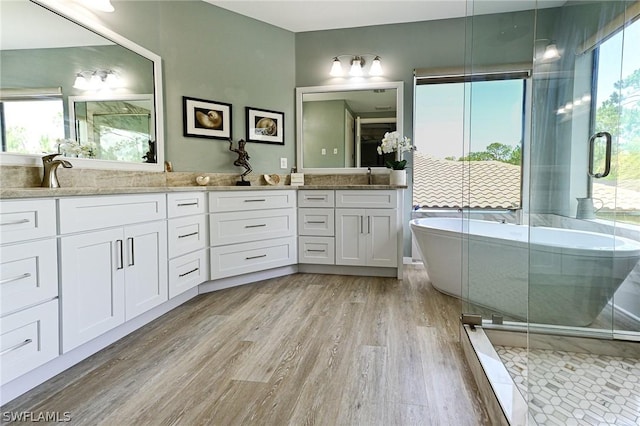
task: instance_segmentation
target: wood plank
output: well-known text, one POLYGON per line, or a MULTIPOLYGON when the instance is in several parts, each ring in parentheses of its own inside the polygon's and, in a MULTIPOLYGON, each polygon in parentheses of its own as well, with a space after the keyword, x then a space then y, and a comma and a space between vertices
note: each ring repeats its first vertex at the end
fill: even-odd
POLYGON ((488 425, 486 415, 460 349, 458 320, 461 303, 432 289, 422 266, 406 266, 404 280, 332 275, 298 274, 219 291, 195 298, 3 407, 2 411, 58 412, 69 411, 75 424, 158 424, 373 425, 488 425))

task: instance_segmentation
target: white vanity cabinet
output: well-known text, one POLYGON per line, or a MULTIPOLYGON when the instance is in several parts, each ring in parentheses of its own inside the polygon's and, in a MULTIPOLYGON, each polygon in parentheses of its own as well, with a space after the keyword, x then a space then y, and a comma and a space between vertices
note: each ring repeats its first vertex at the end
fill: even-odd
POLYGON ((209 196, 210 276, 212 280, 265 270, 297 263, 296 224, 296 192, 292 190, 262 190, 258 191, 229 191, 211 192, 209 196))
POLYGON ((320 264, 331 265, 335 264, 335 213, 334 209, 335 191, 331 190, 298 190, 298 261, 302 264, 320 264))
POLYGON ((169 193, 167 197, 168 221, 169 285, 169 298, 172 298, 208 280, 209 276, 209 264, 207 248, 208 237, 207 226, 207 198, 205 192, 189 192, 187 193, 169 193))
POLYGON ((58 200, 61 229, 60 252, 62 351, 66 352, 86 342, 168 300, 166 204, 165 194, 150 194, 96 197, 81 197, 58 200))
POLYGON ((401 227, 398 222, 398 201, 397 190, 337 190, 335 215, 336 229, 336 265, 368 266, 375 267, 398 267, 398 237, 402 234, 401 227))
POLYGON ((58 283, 55 200, 38 200, 0 200, 0 304, 0 386, 55 358, 59 354, 58 283))

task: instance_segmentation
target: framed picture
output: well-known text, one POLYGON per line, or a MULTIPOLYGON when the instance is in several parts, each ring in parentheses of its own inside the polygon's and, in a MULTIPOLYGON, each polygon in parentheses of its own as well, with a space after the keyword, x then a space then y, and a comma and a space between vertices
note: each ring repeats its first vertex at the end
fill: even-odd
POLYGON ((261 109, 250 107, 246 107, 246 133, 247 141, 276 144, 284 145, 284 113, 280 112, 261 109))
POLYGON ((221 139, 230 139, 232 136, 232 105, 227 103, 187 97, 183 97, 183 114, 184 136, 191 137, 195 137, 221 139))

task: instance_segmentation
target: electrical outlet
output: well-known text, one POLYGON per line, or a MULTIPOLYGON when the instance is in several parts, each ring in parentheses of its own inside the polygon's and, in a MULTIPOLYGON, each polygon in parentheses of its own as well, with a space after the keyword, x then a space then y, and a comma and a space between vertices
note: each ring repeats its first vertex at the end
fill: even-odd
POLYGON ((323 148, 321 150, 321 155, 326 155, 326 150, 327 149, 323 148))
POLYGON ((333 154, 335 155, 338 154, 338 148, 334 148, 333 150, 333 154))
POLYGON ((284 158, 280 158, 280 168, 283 169, 287 169, 287 159, 286 157, 284 158))

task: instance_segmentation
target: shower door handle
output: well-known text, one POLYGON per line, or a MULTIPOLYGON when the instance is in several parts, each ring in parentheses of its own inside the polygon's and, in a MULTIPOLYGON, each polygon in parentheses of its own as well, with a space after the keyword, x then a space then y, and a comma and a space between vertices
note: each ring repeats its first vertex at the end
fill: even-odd
POLYGON ((612 138, 610 133, 606 132, 599 132, 591 136, 589 140, 589 158, 588 173, 590 177, 595 178, 603 178, 609 175, 611 166, 612 138), (605 137, 606 144, 605 165, 605 170, 601 173, 594 173, 594 147, 596 139, 600 138, 605 137))

